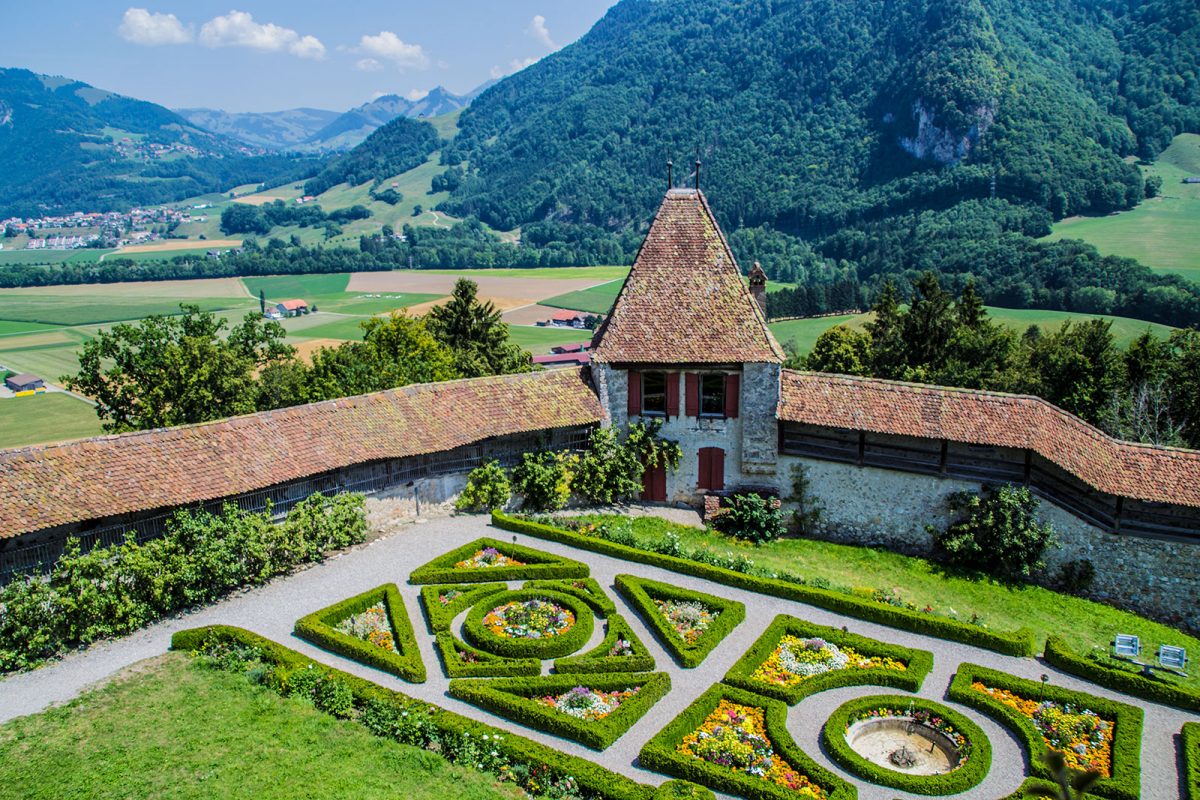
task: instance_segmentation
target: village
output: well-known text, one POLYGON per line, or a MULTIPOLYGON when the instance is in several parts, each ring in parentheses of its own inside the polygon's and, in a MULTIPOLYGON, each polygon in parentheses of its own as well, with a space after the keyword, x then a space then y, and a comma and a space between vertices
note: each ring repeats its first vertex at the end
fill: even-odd
POLYGON ((0 250, 68 250, 82 248, 107 248, 148 242, 171 237, 171 233, 181 224, 207 221, 207 215, 194 213, 195 209, 153 208, 135 208, 127 211, 91 212, 76 212, 64 215, 49 215, 31 218, 11 217, 0 221, 3 237, 0 241, 0 250))

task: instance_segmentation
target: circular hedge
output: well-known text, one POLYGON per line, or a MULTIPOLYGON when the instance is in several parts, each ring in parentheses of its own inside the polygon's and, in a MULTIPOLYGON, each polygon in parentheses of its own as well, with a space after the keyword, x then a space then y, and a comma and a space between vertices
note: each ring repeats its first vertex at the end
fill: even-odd
POLYGON ((850 772, 873 783, 925 795, 944 795, 960 793, 977 785, 989 773, 992 757, 991 745, 983 731, 967 717, 941 704, 915 697, 892 695, 873 695, 852 700, 837 708, 826 722, 822 732, 822 742, 832 759, 850 772), (852 721, 868 712, 882 709, 896 711, 903 715, 913 711, 925 711, 940 717, 968 741, 959 753, 964 760, 953 771, 939 775, 915 775, 892 770, 869 761, 853 750, 844 734, 852 721))
POLYGON ((715 794, 708 788, 683 780, 676 780, 668 781, 658 786, 653 796, 653 800, 715 800, 715 794))
POLYGON ((488 652, 505 657, 546 659, 562 657, 578 650, 590 640, 594 624, 594 613, 580 598, 560 592, 536 588, 510 591, 489 595, 472 607, 465 619, 463 633, 469 643, 488 652), (530 601, 540 600, 552 603, 572 613, 575 618, 575 624, 561 634, 545 638, 517 638, 497 635, 484 624, 484 618, 493 610, 510 603, 530 601))

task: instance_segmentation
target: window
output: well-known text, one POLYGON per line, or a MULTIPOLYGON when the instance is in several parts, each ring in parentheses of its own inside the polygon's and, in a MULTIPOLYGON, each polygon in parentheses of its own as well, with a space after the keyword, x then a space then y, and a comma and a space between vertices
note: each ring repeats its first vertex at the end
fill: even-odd
POLYGON ((700 385, 700 417, 724 417, 726 412, 725 400, 726 396, 726 379, 724 374, 716 373, 701 374, 700 385))
POLYGON ((647 372, 642 374, 642 398, 641 411, 643 415, 660 415, 665 416, 667 412, 667 375, 662 372, 647 372))

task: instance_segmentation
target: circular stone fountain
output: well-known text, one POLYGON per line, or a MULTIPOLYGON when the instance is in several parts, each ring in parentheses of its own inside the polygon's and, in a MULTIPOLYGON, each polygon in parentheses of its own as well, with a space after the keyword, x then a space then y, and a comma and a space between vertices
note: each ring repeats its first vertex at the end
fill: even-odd
POLYGON ((950 738, 933 728, 916 721, 911 717, 897 716, 863 719, 851 724, 845 733, 846 742, 859 756, 879 766, 913 775, 940 775, 954 770, 960 762, 960 750, 950 738))

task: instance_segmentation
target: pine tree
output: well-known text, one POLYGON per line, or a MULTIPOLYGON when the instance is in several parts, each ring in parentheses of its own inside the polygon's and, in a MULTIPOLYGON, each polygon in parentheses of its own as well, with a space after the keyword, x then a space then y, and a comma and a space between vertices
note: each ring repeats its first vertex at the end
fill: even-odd
POLYGON ((501 313, 491 301, 480 302, 477 297, 478 285, 467 279, 461 279, 456 282, 450 301, 432 309, 427 316, 428 328, 435 337, 454 352, 457 369, 465 378, 530 371, 531 367, 531 356, 508 339, 508 325, 503 322, 501 313))

